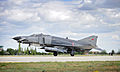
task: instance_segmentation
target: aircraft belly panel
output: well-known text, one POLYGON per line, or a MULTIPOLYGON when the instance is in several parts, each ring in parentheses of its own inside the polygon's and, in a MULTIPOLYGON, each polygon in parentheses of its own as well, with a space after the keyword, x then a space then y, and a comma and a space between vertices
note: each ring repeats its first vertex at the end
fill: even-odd
POLYGON ((91 46, 80 46, 80 48, 85 49, 91 49, 93 47, 91 46))

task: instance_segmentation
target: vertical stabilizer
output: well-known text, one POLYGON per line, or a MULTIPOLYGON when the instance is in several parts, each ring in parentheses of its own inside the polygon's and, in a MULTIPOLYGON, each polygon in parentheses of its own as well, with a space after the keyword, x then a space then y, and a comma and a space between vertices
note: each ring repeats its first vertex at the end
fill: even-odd
POLYGON ((98 36, 96 36, 92 35, 92 36, 87 37, 83 39, 77 41, 79 41, 86 42, 94 46, 96 46, 98 36))

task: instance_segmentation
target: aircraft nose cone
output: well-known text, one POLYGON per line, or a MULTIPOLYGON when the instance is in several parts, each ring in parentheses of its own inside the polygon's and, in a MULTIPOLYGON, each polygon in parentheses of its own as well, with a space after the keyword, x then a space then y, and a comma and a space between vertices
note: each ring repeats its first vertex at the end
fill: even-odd
POLYGON ((21 37, 15 37, 12 39, 17 40, 21 39, 21 37))

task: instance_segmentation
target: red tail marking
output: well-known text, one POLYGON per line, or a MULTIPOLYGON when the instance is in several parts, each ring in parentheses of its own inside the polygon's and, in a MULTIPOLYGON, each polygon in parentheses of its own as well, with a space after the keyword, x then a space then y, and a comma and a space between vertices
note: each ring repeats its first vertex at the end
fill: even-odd
POLYGON ((90 39, 93 40, 94 40, 94 38, 90 39))
POLYGON ((74 42, 72 42, 72 46, 74 46, 74 42))

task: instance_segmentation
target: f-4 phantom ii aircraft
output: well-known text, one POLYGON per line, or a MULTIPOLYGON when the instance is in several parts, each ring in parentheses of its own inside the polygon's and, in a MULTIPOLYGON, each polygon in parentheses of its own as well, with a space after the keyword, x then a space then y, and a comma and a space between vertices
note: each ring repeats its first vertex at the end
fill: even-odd
POLYGON ((25 44, 29 44, 29 46, 32 45, 38 45, 43 47, 40 49, 45 49, 46 52, 53 52, 53 55, 56 56, 57 56, 59 52, 64 53, 70 53, 71 56, 74 56, 74 53, 77 52, 84 51, 88 52, 92 49, 94 49, 92 48, 96 49, 102 50, 98 48, 97 48, 96 41, 97 43, 97 38, 99 37, 92 35, 94 36, 90 36, 86 38, 79 40, 73 40, 66 38, 62 38, 49 35, 39 34, 32 34, 34 35, 26 36, 19 36, 12 38, 15 40, 21 43, 25 44))

